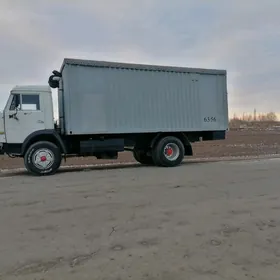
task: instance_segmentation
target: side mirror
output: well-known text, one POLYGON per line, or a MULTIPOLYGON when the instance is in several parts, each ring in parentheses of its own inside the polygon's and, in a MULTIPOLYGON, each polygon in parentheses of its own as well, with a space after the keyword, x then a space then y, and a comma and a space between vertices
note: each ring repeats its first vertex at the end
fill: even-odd
POLYGON ((12 114, 11 115, 10 113, 9 118, 14 118, 15 120, 19 120, 17 116, 17 112, 12 114))

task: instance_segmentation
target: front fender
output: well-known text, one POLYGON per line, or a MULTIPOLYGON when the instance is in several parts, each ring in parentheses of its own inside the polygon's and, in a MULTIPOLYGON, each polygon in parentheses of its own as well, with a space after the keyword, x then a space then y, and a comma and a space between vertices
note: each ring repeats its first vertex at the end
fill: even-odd
POLYGON ((50 139, 54 139, 60 147, 62 151, 62 153, 66 154, 68 152, 67 151, 66 147, 59 134, 53 129, 47 129, 45 130, 39 130, 32 133, 25 139, 22 145, 21 152, 22 155, 24 155, 28 147, 32 144, 38 141, 46 140, 50 139))

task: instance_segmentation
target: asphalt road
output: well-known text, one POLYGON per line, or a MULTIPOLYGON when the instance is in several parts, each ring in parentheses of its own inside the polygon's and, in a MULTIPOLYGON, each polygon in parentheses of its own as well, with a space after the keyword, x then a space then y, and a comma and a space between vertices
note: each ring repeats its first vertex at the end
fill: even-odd
POLYGON ((280 163, 278 159, 255 161, 244 161, 205 163, 192 163, 173 168, 136 167, 132 168, 61 173, 51 177, 39 178, 30 176, 0 177, 0 279, 46 280, 51 279, 69 280, 98 279, 114 280, 135 279, 157 280, 252 279, 279 279, 280 271, 280 186, 279 181, 280 163))

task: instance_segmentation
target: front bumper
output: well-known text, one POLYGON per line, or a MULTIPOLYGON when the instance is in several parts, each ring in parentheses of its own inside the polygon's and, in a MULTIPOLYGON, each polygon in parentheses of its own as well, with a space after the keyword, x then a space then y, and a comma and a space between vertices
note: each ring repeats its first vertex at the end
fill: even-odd
POLYGON ((4 155, 5 154, 4 147, 3 143, 0 143, 0 155, 4 155))

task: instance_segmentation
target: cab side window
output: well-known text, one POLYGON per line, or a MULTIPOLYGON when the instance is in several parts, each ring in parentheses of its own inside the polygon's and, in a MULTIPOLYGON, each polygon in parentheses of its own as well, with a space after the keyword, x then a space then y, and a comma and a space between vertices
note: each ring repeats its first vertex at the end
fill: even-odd
POLYGON ((40 100, 39 95, 35 94, 29 94, 31 95, 25 94, 24 95, 23 93, 22 98, 21 110, 34 111, 40 111, 40 100))
POLYGON ((20 94, 14 94, 13 97, 9 110, 11 111, 20 110, 20 94))

